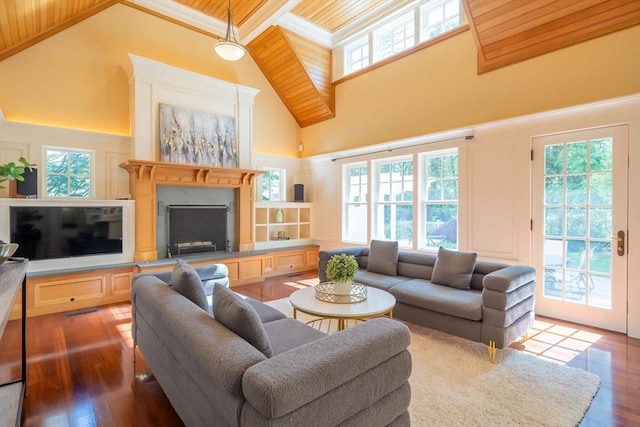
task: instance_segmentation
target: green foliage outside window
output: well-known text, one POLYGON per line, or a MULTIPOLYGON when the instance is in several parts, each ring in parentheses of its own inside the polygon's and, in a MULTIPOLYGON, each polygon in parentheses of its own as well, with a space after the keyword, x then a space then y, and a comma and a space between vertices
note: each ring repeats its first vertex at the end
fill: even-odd
POLYGON ((62 197, 87 198, 91 196, 91 157, 90 153, 73 151, 57 150, 48 149, 46 153, 47 166, 46 167, 46 183, 47 195, 50 197, 62 197))

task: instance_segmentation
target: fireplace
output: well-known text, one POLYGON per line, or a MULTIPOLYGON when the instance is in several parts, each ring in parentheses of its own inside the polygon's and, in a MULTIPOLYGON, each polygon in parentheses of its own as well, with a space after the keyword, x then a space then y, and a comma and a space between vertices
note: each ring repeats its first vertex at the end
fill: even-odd
POLYGON ((157 206, 156 229, 156 247, 159 258, 183 255, 190 253, 232 251, 238 251, 236 221, 237 211, 236 190, 231 188, 213 188, 174 186, 157 185, 156 190, 157 206))
MULTIPOLYGON (((131 197, 135 200, 135 244, 134 261, 156 261, 163 252, 158 247, 158 229, 157 225, 158 211, 158 188, 165 186, 176 187, 186 194, 194 188, 207 189, 231 189, 236 199, 229 208, 236 213, 233 220, 234 237, 233 248, 241 252, 254 250, 253 221, 253 184, 256 177, 263 172, 255 170, 228 168, 218 168, 196 165, 177 164, 139 160, 129 160, 119 166, 128 171, 131 197)), ((190 203, 197 203, 190 199, 190 203)))

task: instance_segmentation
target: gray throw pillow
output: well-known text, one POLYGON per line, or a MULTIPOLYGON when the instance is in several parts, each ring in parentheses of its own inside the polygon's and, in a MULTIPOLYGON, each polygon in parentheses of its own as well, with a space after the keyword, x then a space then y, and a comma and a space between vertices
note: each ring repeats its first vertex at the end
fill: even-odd
POLYGON ((195 269, 179 258, 171 274, 171 287, 178 292, 193 302, 208 313, 210 312, 205 289, 198 274, 195 269))
POLYGON ((390 241, 372 240, 370 246, 367 265, 367 271, 392 276, 397 276, 398 251, 398 241, 390 241))
POLYGON ((431 278, 431 282, 435 284, 444 285, 460 289, 470 289, 471 278, 476 264, 477 254, 465 252, 453 251, 440 247, 431 278))
POLYGON ((244 339, 261 352, 267 357, 273 357, 273 351, 267 335, 257 311, 237 294, 224 286, 216 284, 213 290, 213 311, 215 319, 244 339))

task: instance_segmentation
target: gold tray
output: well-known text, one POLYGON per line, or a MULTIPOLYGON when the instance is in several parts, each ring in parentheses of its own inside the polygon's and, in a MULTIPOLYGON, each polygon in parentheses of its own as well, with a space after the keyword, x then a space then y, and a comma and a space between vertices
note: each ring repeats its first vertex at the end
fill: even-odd
POLYGON ((353 283, 349 294, 339 294, 335 292, 334 286, 334 282, 324 282, 326 283, 321 283, 315 286, 315 297, 319 300, 331 303, 340 303, 344 304, 360 302, 367 299, 367 286, 361 284, 353 283))

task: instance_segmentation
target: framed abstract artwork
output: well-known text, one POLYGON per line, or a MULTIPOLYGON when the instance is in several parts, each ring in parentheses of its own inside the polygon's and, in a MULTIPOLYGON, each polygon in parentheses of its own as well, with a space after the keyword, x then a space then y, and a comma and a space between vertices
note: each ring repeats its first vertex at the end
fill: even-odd
POLYGON ((214 113, 160 103, 159 107, 160 143, 160 161, 164 162, 189 164, 228 168, 238 168, 238 145, 235 118, 214 113))

